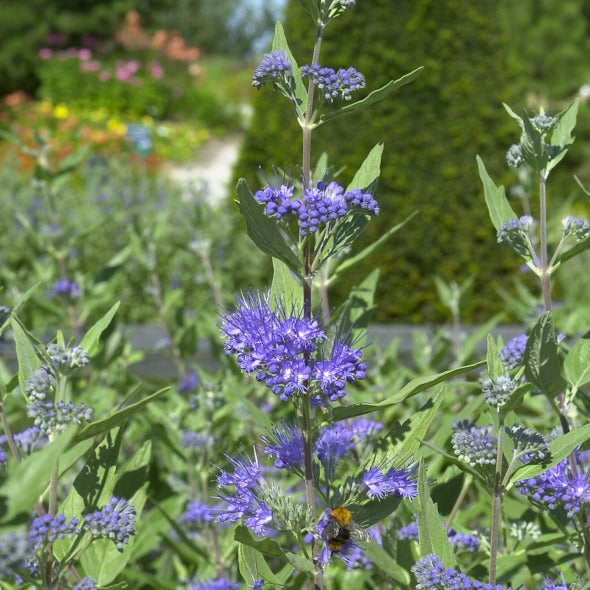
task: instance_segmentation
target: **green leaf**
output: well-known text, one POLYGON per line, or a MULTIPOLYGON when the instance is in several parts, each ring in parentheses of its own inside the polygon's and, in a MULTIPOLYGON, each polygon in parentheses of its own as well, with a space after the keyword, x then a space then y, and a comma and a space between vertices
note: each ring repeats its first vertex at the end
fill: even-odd
POLYGON ((31 342, 27 332, 16 317, 12 316, 10 319, 11 328, 12 328, 18 362, 18 378, 21 389, 24 392, 25 383, 34 371, 41 366, 41 362, 31 342))
POLYGON ((511 207, 505 194, 505 190, 503 186, 498 187, 490 177, 481 158, 478 156, 476 157, 480 178, 483 184, 486 203, 490 218, 497 231, 502 224, 511 219, 517 218, 516 214, 511 207))
POLYGON ((379 269, 375 269, 364 279, 362 283, 353 288, 345 304, 341 315, 343 324, 346 328, 351 330, 351 340, 358 347, 363 347, 366 342, 366 336, 369 323, 373 317, 374 307, 374 296, 379 275, 379 269))
POLYGON ((426 468, 424 461, 422 460, 419 467, 418 486, 418 498, 419 502, 418 523, 420 550, 421 557, 431 554, 436 554, 447 568, 451 568, 455 566, 455 559, 452 546, 448 539, 447 533, 441 522, 437 507, 431 499, 428 484, 426 468))
POLYGON ((568 353, 564 361, 564 371, 566 379, 573 388, 577 389, 590 382, 590 340, 586 338, 580 338, 572 347, 568 353))
POLYGON ((108 312, 89 329, 80 343, 80 346, 87 352, 89 356, 93 356, 98 351, 98 342, 103 332, 107 329, 111 322, 120 305, 119 301, 110 308, 108 312))
POLYGON ((319 254, 320 262, 313 265, 317 268, 321 267, 326 260, 336 255, 351 246, 364 230, 368 224, 369 220, 369 215, 358 210, 353 210, 351 213, 347 214, 343 221, 340 222, 330 236, 319 254))
POLYGON ((577 97, 566 109, 557 115, 558 121, 553 129, 551 137, 551 145, 558 146, 564 149, 559 154, 548 162, 547 171, 551 171, 561 160, 567 152, 567 150, 573 143, 575 139, 572 134, 576 124, 579 104, 577 97))
POLYGON ((394 81, 390 81, 383 86, 373 91, 363 99, 346 105, 336 110, 323 114, 320 118, 320 125, 326 122, 341 116, 346 115, 363 110, 369 106, 385 98, 395 90, 413 81, 421 73, 424 68, 422 66, 394 81))
POLYGON ((543 393, 550 398, 554 397, 563 391, 566 385, 565 381, 561 375, 561 368, 557 352, 557 347, 551 312, 547 311, 543 314, 532 329, 528 337, 524 355, 525 373, 528 380, 543 393))
MULTIPOLYGON (((145 406, 169 391, 172 387, 168 386, 148 396, 133 404, 129 405, 106 417, 98 421, 92 422, 83 427, 76 436, 74 442, 77 443, 88 438, 92 438, 109 431, 129 418, 145 406)), ((140 387, 138 386, 133 390, 135 391, 140 387)))
POLYGON ((320 20, 320 15, 316 0, 299 0, 301 4, 306 11, 311 17, 314 23, 318 24, 320 20))
POLYGON ((496 378, 504 374, 503 366, 499 354, 498 347, 493 336, 488 333, 487 340, 487 351, 486 360, 488 376, 491 378, 496 378))
POLYGON ((285 558, 285 554, 280 544, 272 539, 268 538, 259 539, 254 537, 248 528, 244 525, 238 525, 235 530, 234 535, 234 540, 240 543, 247 545, 268 556, 285 558))
POLYGON ((277 223, 264 215, 263 208, 254 198, 245 180, 240 178, 237 185, 238 206, 245 219, 247 232, 249 236, 260 249, 265 253, 284 262, 297 276, 301 277, 301 265, 298 258, 290 248, 281 234, 277 223))
POLYGON ((587 250, 590 248, 590 236, 577 242, 570 248, 558 255, 555 265, 556 267, 558 263, 562 263, 587 250))
POLYGON ((542 465, 525 465, 514 473, 510 479, 511 484, 517 481, 535 477, 551 468, 568 456, 572 451, 580 446, 590 439, 590 423, 584 425, 554 439, 550 444, 551 460, 549 463, 542 465))
POLYGON ((285 581, 285 574, 290 575, 294 568, 290 565, 287 566, 287 570, 281 572, 281 577, 276 576, 269 567, 265 560, 264 555, 249 545, 241 544, 238 547, 238 564, 240 572, 247 584, 252 584, 258 580, 263 580, 267 583, 271 584, 282 585, 285 581))
POLYGON ((22 513, 31 514, 35 504, 48 486, 51 476, 59 462, 60 458, 73 439, 76 428, 71 426, 57 436, 55 440, 40 450, 34 453, 13 467, 8 479, 0 487, 0 512, 3 521, 9 521, 17 515, 22 513))
POLYGON ((333 412, 333 420, 342 420, 362 415, 397 404, 437 384, 461 374, 467 373, 483 366, 486 361, 481 361, 476 363, 455 368, 434 375, 420 376, 413 379, 408 383, 398 392, 385 400, 375 403, 367 403, 336 407, 333 412))
POLYGON ((400 223, 392 227, 379 238, 356 255, 346 259, 338 265, 330 279, 329 284, 331 285, 344 272, 350 268, 354 267, 362 260, 380 249, 389 238, 391 237, 417 214, 417 210, 400 223))
POLYGON ((364 192, 371 192, 375 186, 379 178, 381 170, 381 162, 384 146, 383 142, 378 142, 371 150, 363 162, 350 183, 346 189, 346 193, 356 187, 364 192))
POLYGON ((273 257, 273 277, 270 294, 270 303, 272 308, 280 301, 285 310, 291 311, 291 309, 301 311, 303 308, 303 289, 301 281, 294 277, 290 270, 284 263, 273 257))
POLYGON ((374 541, 369 542, 357 541, 364 554, 371 560, 371 562, 375 565, 391 578, 404 586, 409 586, 411 579, 409 572, 399 565, 393 557, 380 545, 374 541))
POLYGON ((402 501, 400 497, 390 496, 383 499, 378 499, 370 500, 359 506, 351 505, 350 508, 354 516, 354 520, 363 527, 367 528, 377 523, 382 521, 391 514, 398 508, 402 501))
POLYGON ((288 44, 282 24, 278 20, 275 26, 275 31, 272 46, 273 51, 281 50, 285 52, 291 64, 292 73, 295 84, 295 95, 298 103, 303 114, 305 114, 307 101, 307 91, 301 76, 300 70, 288 44))
MULTIPOLYGON (((111 540, 101 539, 94 541, 82 556, 81 562, 87 574, 95 578, 100 586, 106 585, 113 581, 125 567, 131 557, 136 536, 134 534, 121 552, 111 540)), ((126 497, 136 510, 136 523, 140 517, 147 498, 147 489, 149 484, 146 480, 151 453, 151 441, 147 441, 131 459, 126 465, 123 471, 119 475, 112 493, 118 497, 126 497), (132 496, 127 496, 132 490, 135 490, 132 496)))
POLYGON ((415 458, 417 451, 425 437, 428 429, 437 414, 442 402, 445 397, 449 400, 451 392, 446 384, 440 384, 433 390, 432 395, 425 404, 416 411, 412 413, 410 418, 403 425, 404 436, 402 440, 397 443, 390 451, 396 455, 396 459, 401 465, 406 464, 415 458))

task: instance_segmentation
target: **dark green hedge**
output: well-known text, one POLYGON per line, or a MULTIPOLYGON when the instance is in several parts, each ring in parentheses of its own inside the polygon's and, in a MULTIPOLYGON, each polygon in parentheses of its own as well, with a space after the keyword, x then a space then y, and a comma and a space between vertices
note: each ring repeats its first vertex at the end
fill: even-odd
MULTIPOLYGON (((333 67, 354 66, 365 74, 368 84, 367 92, 422 65, 426 68, 417 80, 354 119, 344 117, 322 127, 314 139, 314 158, 326 150, 334 167, 346 167, 340 179, 345 185, 372 146, 381 139, 385 142, 382 176, 376 193, 382 212, 369 226, 356 248, 362 247, 418 209, 420 213, 377 255, 350 273, 332 294, 332 305, 343 299, 350 288, 378 264, 382 272, 378 292, 378 319, 417 322, 438 321, 447 317, 436 296, 433 280, 435 275, 460 282, 474 273, 477 277, 474 295, 464 313, 467 320, 482 321, 501 308, 495 285, 510 289, 518 262, 507 248, 496 245, 495 234, 487 213, 474 159, 480 153, 496 179, 505 173, 504 154, 511 143, 518 141, 518 133, 502 107, 502 101, 521 107, 513 92, 516 71, 508 58, 494 2, 475 0, 364 0, 327 29, 320 62, 333 67)), ((297 126, 285 100, 265 87, 256 97, 253 120, 242 154, 237 176, 244 176, 256 187, 256 167, 284 166, 293 170, 301 160, 297 126)), ((284 28, 298 63, 309 63, 311 43, 311 23, 296 0, 289 3, 284 28)))

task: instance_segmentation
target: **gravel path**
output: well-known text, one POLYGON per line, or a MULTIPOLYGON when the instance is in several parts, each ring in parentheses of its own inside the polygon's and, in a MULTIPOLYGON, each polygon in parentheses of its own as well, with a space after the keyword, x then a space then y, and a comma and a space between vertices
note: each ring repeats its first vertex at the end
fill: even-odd
POLYGON ((233 189, 229 184, 232 179, 233 167, 237 161, 243 137, 239 134, 233 134, 220 138, 213 138, 201 147, 198 154, 198 160, 188 165, 170 167, 168 171, 169 177, 181 187, 187 199, 192 198, 196 192, 204 192, 208 201, 213 205, 222 205, 233 189))

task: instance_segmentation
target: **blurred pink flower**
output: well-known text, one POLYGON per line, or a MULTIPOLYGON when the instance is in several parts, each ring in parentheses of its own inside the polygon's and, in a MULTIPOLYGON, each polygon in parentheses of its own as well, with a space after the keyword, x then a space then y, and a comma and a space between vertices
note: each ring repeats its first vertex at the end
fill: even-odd
POLYGON ((53 55, 53 53, 52 49, 48 48, 43 48, 39 50, 39 54, 38 54, 41 59, 46 60, 50 59, 53 55))
POLYGON ((150 61, 149 66, 150 74, 153 78, 158 80, 163 78, 165 74, 165 72, 163 68, 159 63, 155 61, 150 61))
POLYGON ((112 77, 110 72, 106 70, 102 70, 98 75, 99 80, 103 82, 107 81, 112 77))
POLYGON ((87 48, 83 48, 78 50, 78 58, 82 61, 87 61, 91 60, 92 56, 92 52, 88 49, 87 48))

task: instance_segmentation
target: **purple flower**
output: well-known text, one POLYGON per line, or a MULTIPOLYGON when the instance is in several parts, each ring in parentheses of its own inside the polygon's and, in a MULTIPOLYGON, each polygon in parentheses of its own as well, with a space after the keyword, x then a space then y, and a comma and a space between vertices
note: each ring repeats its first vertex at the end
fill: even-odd
POLYGON ((459 549, 463 549, 470 552, 478 552, 481 546, 479 539, 474 534, 458 532, 451 528, 447 531, 448 538, 452 545, 459 549))
POLYGON ((186 590, 237 590, 240 586, 240 584, 231 581, 225 578, 218 578, 218 579, 201 582, 195 579, 189 581, 186 587, 186 590))
POLYGON ((77 405, 72 402, 66 402, 60 401, 56 404, 53 402, 37 401, 26 405, 27 416, 33 419, 35 425, 42 434, 49 435, 56 431, 63 431, 69 424, 78 424, 91 421, 93 410, 82 403, 77 405))
POLYGON ((136 511, 133 505, 129 503, 126 499, 120 499, 113 496, 104 508, 93 513, 85 515, 82 528, 94 537, 101 537, 111 539, 119 551, 123 551, 124 547, 129 541, 131 536, 135 535, 135 523, 136 511))
MULTIPOLYGON (((528 495, 534 502, 546 506, 550 509, 563 508, 570 518, 575 514, 579 512, 582 507, 590 502, 590 470, 584 473, 584 467, 579 464, 580 471, 575 475, 572 471, 567 458, 538 476, 515 482, 521 494, 528 495)), ((581 459, 578 455, 578 464, 581 459)))
POLYGON ((202 434, 198 432, 192 431, 182 431, 181 443, 183 448, 193 452, 198 452, 209 447, 212 443, 211 437, 202 434))
POLYGON ((80 294, 80 290, 78 285, 75 280, 70 280, 64 277, 65 278, 61 278, 54 282, 49 292, 50 297, 55 296, 68 297, 66 298, 74 299, 78 298, 80 294))
POLYGON ((54 517, 48 514, 34 518, 29 531, 29 538, 35 552, 39 551, 48 543, 52 543, 59 539, 70 538, 78 532, 78 520, 74 517, 68 522, 65 515, 59 514, 54 517))
POLYGON ((197 387, 199 380, 197 373, 193 371, 189 371, 179 383, 178 388, 178 393, 186 393, 192 391, 197 387))
POLYGON ((560 582, 552 578, 543 578, 541 586, 540 585, 539 590, 568 590, 568 586, 564 581, 560 582))
POLYGON ((186 510, 178 519, 178 523, 189 529, 198 529, 209 524, 213 518, 211 509, 205 504, 199 501, 192 501, 188 503, 186 510))
POLYGON ((312 403, 318 405, 341 398, 345 395, 345 385, 365 376, 365 365, 361 360, 362 352, 341 340, 336 340, 329 351, 323 344, 327 336, 315 318, 305 320, 295 309, 288 312, 278 303, 276 311, 270 309, 268 294, 248 293, 237 298, 237 309, 224 315, 221 329, 226 339, 225 354, 235 354, 240 368, 246 373, 255 373, 258 381, 262 382, 284 402, 293 396, 313 392, 312 403))
POLYGON ((500 352, 500 358, 503 365, 506 369, 512 369, 522 364, 524 358, 524 354, 528 337, 526 334, 521 334, 507 342, 500 352))
POLYGON ((285 424, 285 425, 275 428, 270 438, 263 437, 264 449, 268 455, 275 458, 275 467, 281 469, 286 469, 296 472, 302 472, 304 462, 303 439, 301 431, 285 424))
POLYGON ((15 576, 15 572, 21 569, 36 560, 31 543, 28 535, 25 531, 19 532, 5 532, 0 537, 0 580, 7 581, 13 581, 15 576))
POLYGON ((390 496, 400 496, 404 498, 414 498, 417 494, 417 484, 414 478, 415 468, 397 470, 393 467, 384 473, 377 467, 372 467, 362 475, 362 483, 367 489, 367 495, 372 499, 376 498, 381 499, 390 496))
POLYGON ((510 246, 518 253, 524 256, 530 257, 529 240, 528 235, 534 224, 533 217, 526 215, 519 218, 513 218, 503 223, 497 231, 497 242, 501 243, 505 242, 510 246))
POLYGON ((341 423, 337 423, 323 429, 316 440, 315 449, 317 456, 323 467, 328 479, 332 479, 337 461, 353 449, 355 445, 354 432, 341 423))
MULTIPOLYGON (((450 568, 446 568, 436 555, 427 555, 418 561, 411 569, 416 577, 418 583, 417 590, 504 590, 500 584, 493 585, 485 585, 473 579, 468 576, 450 568)), ((505 590, 512 590, 510 587, 505 590)))
POLYGON ((97 583, 95 579, 89 577, 85 577, 77 584, 73 586, 72 590, 97 590, 97 583))
POLYGON ((328 102, 332 103, 335 99, 346 100, 351 100, 351 93, 364 87, 365 85, 365 77, 353 67, 346 69, 341 68, 337 71, 328 67, 323 67, 317 64, 311 66, 307 65, 303 66, 301 73, 303 78, 309 78, 323 92, 323 96, 328 102))
POLYGON ((43 401, 47 397, 53 397, 57 381, 54 372, 50 367, 43 366, 35 370, 25 383, 25 395, 32 401, 43 401))
POLYGON ((343 187, 333 181, 328 183, 320 181, 314 186, 306 188, 301 199, 293 198, 294 186, 283 184, 277 188, 269 186, 256 192, 254 196, 258 202, 265 205, 265 214, 269 217, 273 217, 278 221, 284 220, 288 222, 292 217, 297 220, 300 236, 316 233, 323 227, 345 217, 350 210, 361 210, 373 215, 379 214, 379 208, 377 202, 370 193, 364 193, 359 189, 355 189, 345 192, 343 187))
POLYGON ((265 535, 269 533, 269 528, 272 522, 272 512, 265 503, 258 498, 259 489, 263 481, 259 465, 246 458, 233 458, 226 456, 233 469, 233 472, 221 470, 218 480, 218 486, 235 487, 233 495, 220 495, 219 497, 225 504, 225 508, 217 511, 217 521, 222 522, 235 522, 243 519, 246 525, 258 535, 265 535))
POLYGON ((581 217, 572 216, 568 216, 562 220, 562 225, 563 237, 564 239, 570 236, 575 236, 577 241, 585 239, 590 236, 590 223, 581 217))
POLYGON ((291 65, 289 60, 285 51, 273 51, 264 55, 262 61, 256 68, 253 76, 252 85, 258 89, 265 85, 268 79, 285 82, 292 78, 291 71, 291 65))
POLYGON ((412 522, 400 528, 397 533, 397 538, 401 540, 418 540, 419 536, 419 532, 417 519, 415 518, 412 522))
POLYGON ((490 465, 495 464, 496 460, 497 438, 493 433, 492 426, 477 427, 471 423, 465 420, 454 424, 453 427, 454 432, 451 440, 454 451, 458 458, 471 466, 480 465, 490 465))

